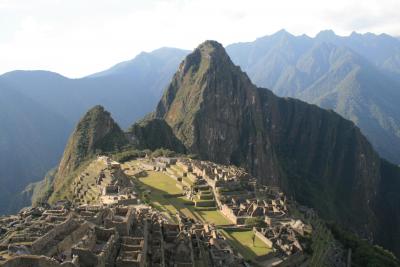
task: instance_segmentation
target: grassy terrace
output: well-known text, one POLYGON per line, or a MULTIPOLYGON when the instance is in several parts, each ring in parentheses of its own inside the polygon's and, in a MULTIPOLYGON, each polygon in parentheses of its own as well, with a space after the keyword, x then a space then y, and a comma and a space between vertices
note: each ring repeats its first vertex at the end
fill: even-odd
POLYGON ((197 208, 193 206, 193 202, 186 199, 182 194, 182 190, 177 187, 174 179, 161 172, 149 171, 147 177, 140 178, 138 182, 142 189, 151 191, 147 198, 157 209, 168 214, 170 218, 174 220, 174 216, 178 211, 183 213, 185 216, 199 220, 203 222, 213 223, 217 225, 228 225, 232 223, 224 217, 217 209, 197 208))
MULTIPOLYGON (((176 165, 174 165, 174 167, 173 165, 171 169, 177 176, 177 172, 174 170, 177 170, 181 172, 183 172, 183 169, 180 167, 176 165)), ((187 177, 185 176, 186 177, 182 177, 182 180, 189 184, 189 185, 193 185, 193 181, 187 177)))
POLYGON ((256 237, 253 246, 253 238, 254 234, 252 230, 221 230, 222 234, 227 238, 233 247, 237 248, 241 255, 247 260, 254 260, 256 257, 265 255, 272 251, 266 245, 266 244, 256 237))
POLYGON ((316 220, 313 225, 314 229, 312 237, 312 246, 313 254, 310 260, 310 265, 313 266, 323 266, 327 256, 328 251, 332 248, 333 245, 335 240, 331 233, 323 223, 318 220, 316 220))
MULTIPOLYGON (((215 208, 202 207, 194 207, 193 202, 182 196, 182 190, 176 186, 176 181, 165 173, 153 171, 148 171, 146 177, 142 177, 134 180, 137 184, 142 192, 146 195, 146 191, 152 192, 145 197, 143 197, 147 200, 156 208, 168 216, 171 220, 176 221, 175 214, 179 211, 188 217, 196 219, 205 223, 213 223, 220 227, 233 224, 215 208)), ((221 233, 225 236, 230 244, 247 260, 253 260, 259 256, 267 255, 271 251, 259 238, 255 238, 255 242, 253 247, 253 230, 235 230, 221 229, 221 233)))

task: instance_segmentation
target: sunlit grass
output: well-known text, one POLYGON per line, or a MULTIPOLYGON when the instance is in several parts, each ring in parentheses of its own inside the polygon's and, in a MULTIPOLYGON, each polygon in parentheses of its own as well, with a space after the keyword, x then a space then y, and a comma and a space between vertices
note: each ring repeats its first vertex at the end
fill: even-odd
POLYGON ((267 247, 267 245, 262 241, 258 238, 256 236, 253 245, 253 240, 254 232, 251 230, 236 230, 238 231, 232 230, 221 230, 224 235, 232 245, 233 247, 237 248, 244 258, 248 260, 254 260, 255 257, 265 255, 271 252, 271 249, 267 247))
POLYGON ((177 187, 174 179, 161 172, 149 171, 147 177, 143 177, 138 180, 145 185, 147 189, 151 191, 151 193, 148 197, 150 201, 158 210, 163 211, 171 215, 175 215, 178 211, 182 213, 186 216, 207 223, 213 223, 217 225, 228 225, 232 223, 222 215, 220 211, 216 210, 208 210, 198 209, 193 206, 193 202, 186 199, 182 194, 182 190, 177 187))

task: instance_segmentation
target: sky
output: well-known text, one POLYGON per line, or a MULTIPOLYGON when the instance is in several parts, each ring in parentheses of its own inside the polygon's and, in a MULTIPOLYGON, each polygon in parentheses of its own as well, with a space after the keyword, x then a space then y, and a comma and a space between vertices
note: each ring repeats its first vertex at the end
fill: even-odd
POLYGON ((172 47, 192 49, 205 40, 214 39, 225 45, 237 42, 250 41, 262 36, 269 35, 283 28, 295 35, 305 34, 312 36, 324 29, 331 29, 340 35, 347 35, 354 31, 361 32, 385 33, 400 37, 400 0, 300 0, 248 0, 244 1, 228 0, 44 0, 0 0, 0 74, 13 70, 50 70, 72 78, 77 78, 106 69, 119 62, 131 59, 142 51, 151 51, 160 47, 172 47))

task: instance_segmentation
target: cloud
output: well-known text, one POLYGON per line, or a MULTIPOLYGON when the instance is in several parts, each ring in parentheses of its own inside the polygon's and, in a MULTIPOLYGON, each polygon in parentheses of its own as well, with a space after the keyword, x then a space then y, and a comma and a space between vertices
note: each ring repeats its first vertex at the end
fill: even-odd
POLYGON ((400 21, 400 18, 397 11, 400 10, 400 1, 386 0, 371 0, 359 1, 351 0, 339 5, 323 10, 322 15, 325 18, 333 24, 345 31, 374 32, 382 33, 385 32, 395 35, 400 34, 398 26, 400 21))
POLYGON ((395 35, 400 35, 400 20, 396 13, 400 7, 397 1, 388 0, 374 1, 339 0, 327 2, 319 0, 288 1, 254 0, 243 1, 233 0, 113 0, 0 0, 0 72, 16 69, 49 69, 71 77, 77 77, 101 70, 121 61, 131 58, 140 52, 152 50, 162 46, 170 46, 191 49, 206 39, 215 39, 225 44, 241 41, 251 41, 258 37, 273 33, 283 28, 293 33, 314 35, 321 30, 329 28, 340 34, 348 34, 354 30, 361 31, 385 32, 395 35))

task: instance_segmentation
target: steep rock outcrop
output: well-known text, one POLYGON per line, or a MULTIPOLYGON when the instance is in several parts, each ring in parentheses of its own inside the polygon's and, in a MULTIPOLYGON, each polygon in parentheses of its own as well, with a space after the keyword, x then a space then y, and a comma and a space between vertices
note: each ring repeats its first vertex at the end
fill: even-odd
POLYGON ((122 150, 124 147, 129 145, 129 141, 126 135, 112 118, 110 113, 101 106, 97 105, 88 111, 81 119, 71 135, 67 144, 62 158, 57 168, 48 172, 45 178, 41 181, 30 185, 18 196, 26 201, 27 199, 31 198, 32 204, 35 205, 45 202, 53 203, 62 199, 69 199, 71 195, 71 188, 72 178, 85 168, 96 154, 108 153, 122 150))
POLYGON ((124 133, 112 118, 110 113, 104 110, 103 106, 95 106, 87 112, 77 125, 74 131, 70 137, 65 150, 59 166, 57 176, 64 177, 77 168, 81 162, 85 160, 89 156, 93 155, 96 153, 107 152, 119 149, 128 143, 128 141, 124 133))
POLYGON ((374 211, 377 189, 381 179, 380 172, 380 159, 371 146, 355 125, 332 111, 328 111, 295 99, 277 97, 270 90, 255 87, 244 72, 232 63, 222 46, 214 41, 206 41, 183 61, 157 107, 154 117, 165 120, 172 129, 176 137, 183 143, 190 153, 198 154, 202 158, 222 163, 231 163, 245 167, 263 183, 279 185, 298 201, 317 209, 324 218, 333 220, 371 239, 378 225, 374 211))
POLYGON ((181 153, 183 153, 186 151, 185 147, 178 138, 177 139, 170 127, 164 120, 160 119, 153 119, 144 119, 134 124, 128 131, 127 135, 134 146, 140 149, 148 149, 155 150, 159 148, 167 149, 181 153))
POLYGON ((391 249, 399 258, 400 254, 400 248, 399 244, 400 240, 400 170, 399 166, 390 163, 385 160, 382 160, 381 167, 381 171, 382 179, 379 185, 375 210, 378 223, 377 233, 375 234, 377 243, 384 245, 384 247, 391 249))

